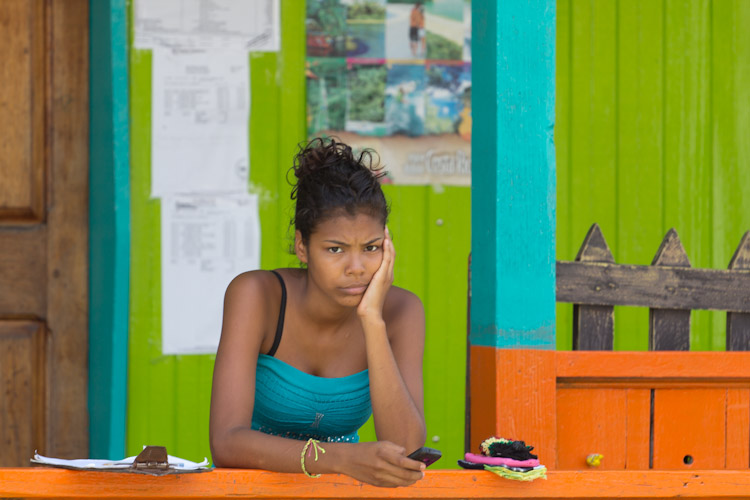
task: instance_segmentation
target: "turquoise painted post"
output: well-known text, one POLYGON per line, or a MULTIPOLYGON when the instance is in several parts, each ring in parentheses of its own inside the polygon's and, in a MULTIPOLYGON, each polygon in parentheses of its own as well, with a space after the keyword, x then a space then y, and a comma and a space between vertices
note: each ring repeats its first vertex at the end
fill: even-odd
POLYGON ((503 348, 555 348, 555 220, 556 186, 553 135, 555 99, 555 0, 511 1, 488 0, 472 2, 473 37, 472 44, 473 87, 472 92, 472 293, 470 345, 503 348))
POLYGON ((126 0, 90 0, 90 91, 89 260, 89 412, 90 456, 94 458, 115 459, 124 457, 126 416, 128 331, 130 216, 128 78, 126 0))

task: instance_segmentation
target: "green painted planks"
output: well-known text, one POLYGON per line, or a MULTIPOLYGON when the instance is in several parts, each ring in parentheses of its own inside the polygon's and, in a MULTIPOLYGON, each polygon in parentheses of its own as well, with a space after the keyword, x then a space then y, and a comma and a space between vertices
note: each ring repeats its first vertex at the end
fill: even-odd
MULTIPOLYGON (((744 231, 750 229, 750 179, 748 138, 750 120, 750 39, 745 29, 750 13, 750 4, 742 0, 710 1, 706 0, 606 1, 561 0, 558 4, 557 138, 558 158, 558 259, 573 259, 591 222, 599 222, 618 262, 649 265, 665 232, 675 226, 695 267, 725 268, 744 231)), ((616 308, 615 349, 645 349, 647 345, 647 309, 616 308)), ((724 312, 693 312, 692 350, 724 349, 724 312)), ((558 348, 570 348, 570 317, 563 311, 558 320, 558 348)))
MULTIPOLYGON (((664 235, 664 229, 661 224, 663 209, 662 189, 663 121, 663 27, 664 16, 662 2, 639 0, 630 2, 619 2, 617 20, 617 101, 616 174, 617 184, 616 231, 612 236, 606 233, 617 261, 625 263, 650 263, 664 235)), ((648 310, 644 308, 618 308, 616 310, 616 327, 615 350, 648 350, 648 310)))
POLYGON ((151 136, 150 118, 151 102, 151 54, 147 51, 130 50, 131 130, 131 289, 128 384, 128 423, 126 437, 126 454, 137 454, 143 445, 165 445, 173 456, 177 454, 174 425, 177 411, 174 404, 174 377, 175 358, 161 355, 160 253, 159 201, 150 199, 150 158, 151 136))
MULTIPOLYGON (((569 41, 569 67, 564 71, 569 77, 569 89, 568 115, 560 114, 557 118, 558 127, 570 127, 562 135, 569 137, 567 167, 558 173, 562 185, 567 186, 567 220, 559 220, 560 229, 568 234, 568 254, 563 256, 558 250, 558 258, 568 260, 574 258, 591 224, 598 222, 615 255, 617 246, 616 221, 616 111, 616 3, 611 0, 592 2, 572 0, 570 4, 569 24, 558 24, 558 30, 570 30, 566 37, 569 41)), ((561 330, 569 332, 573 314, 568 313, 568 322, 561 330)))
MULTIPOLYGON (((664 200, 665 206, 664 227, 676 227, 693 267, 708 267, 712 265, 712 249, 710 233, 712 222, 711 128, 712 124, 711 97, 711 1, 704 0, 688 2, 667 1, 665 15, 665 86, 665 127, 664 200)), ((692 313, 691 345, 696 349, 709 350, 714 347, 710 333, 711 312, 692 313)))
MULTIPOLYGON (((426 216, 424 222, 426 236, 424 249, 426 273, 424 303, 427 314, 427 328, 424 363, 425 408, 428 444, 441 450, 446 457, 461 457, 464 450, 464 440, 466 333, 466 304, 468 288, 467 274, 471 235, 470 218, 469 187, 427 187, 426 216)), ((454 460, 446 461, 439 468, 456 467, 454 460)))
MULTIPOLYGON (((571 184, 570 180, 571 158, 570 122, 572 115, 571 109, 572 101, 571 63, 572 51, 571 29, 572 19, 572 0, 557 0, 556 61, 556 112, 555 137, 557 168, 557 215, 556 256, 557 260, 572 259, 576 253, 576 241, 571 232, 571 184)), ((572 304, 556 303, 556 349, 569 351, 572 347, 572 304)), ((580 247, 582 236, 581 241, 577 242, 580 247)))
POLYGON ((713 11, 713 71, 712 90, 714 127, 713 132, 713 195, 716 201, 714 209, 714 266, 726 268, 739 242, 741 234, 750 229, 750 125, 750 33, 747 29, 750 18, 750 3, 744 0, 714 2, 713 11))

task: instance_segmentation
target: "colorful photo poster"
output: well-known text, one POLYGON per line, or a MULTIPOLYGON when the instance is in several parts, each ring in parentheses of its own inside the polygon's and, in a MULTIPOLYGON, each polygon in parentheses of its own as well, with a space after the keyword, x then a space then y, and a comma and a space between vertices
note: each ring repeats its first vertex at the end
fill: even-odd
POLYGON ((471 185, 471 0, 308 0, 306 5, 307 83, 307 123, 309 137, 334 136, 358 149, 375 149, 388 173, 383 182, 402 184, 430 184, 471 185))

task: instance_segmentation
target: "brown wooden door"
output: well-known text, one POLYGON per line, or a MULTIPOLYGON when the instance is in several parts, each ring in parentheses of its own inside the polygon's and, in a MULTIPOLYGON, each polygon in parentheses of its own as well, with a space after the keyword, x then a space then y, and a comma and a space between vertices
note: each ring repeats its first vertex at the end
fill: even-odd
POLYGON ((60 457, 86 457, 88 452, 87 373, 88 277, 88 0, 1 0, 0 5, 0 450, 0 466, 28 465, 33 452, 60 457))

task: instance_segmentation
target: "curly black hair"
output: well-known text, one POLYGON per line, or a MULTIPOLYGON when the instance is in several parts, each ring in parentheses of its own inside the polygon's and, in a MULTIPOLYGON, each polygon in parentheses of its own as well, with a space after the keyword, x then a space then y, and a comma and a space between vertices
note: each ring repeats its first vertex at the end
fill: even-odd
POLYGON ((300 144, 298 153, 290 170, 296 177, 291 194, 292 200, 296 200, 295 214, 291 222, 295 229, 300 231, 303 242, 307 245, 310 236, 318 224, 328 218, 344 214, 351 216, 363 213, 379 219, 386 225, 389 209, 379 181, 386 172, 378 165, 377 154, 370 150, 364 150, 356 157, 351 147, 333 138, 316 138, 305 144, 300 144))

